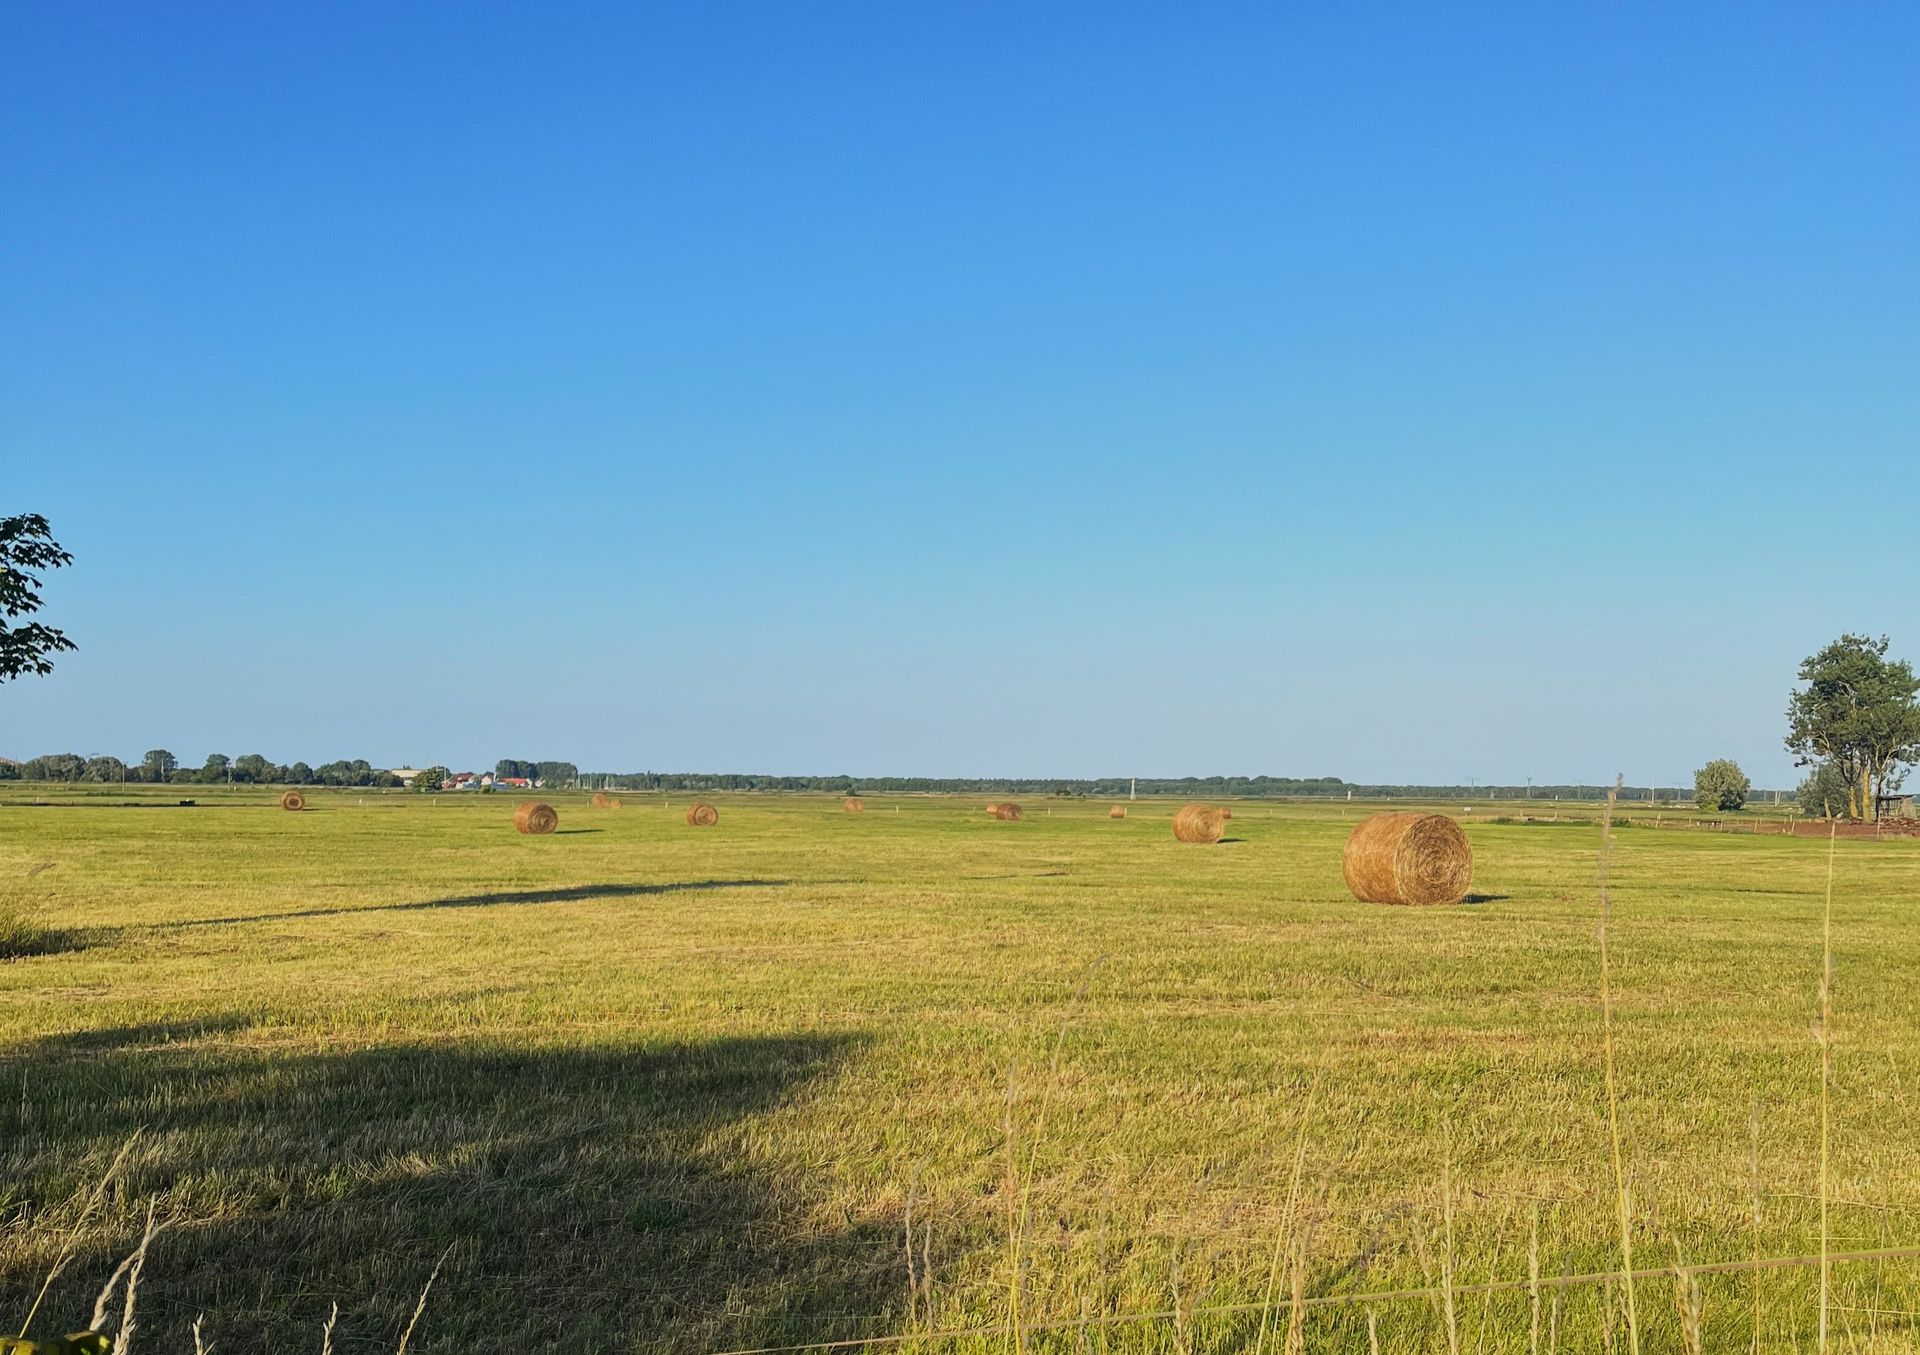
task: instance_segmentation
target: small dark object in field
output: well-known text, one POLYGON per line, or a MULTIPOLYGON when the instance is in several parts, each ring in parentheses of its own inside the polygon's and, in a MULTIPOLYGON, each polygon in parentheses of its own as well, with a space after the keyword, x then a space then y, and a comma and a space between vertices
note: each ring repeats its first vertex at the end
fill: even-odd
POLYGON ((542 802, 526 801, 517 806, 514 816, 515 829, 522 834, 543 835, 555 832, 558 825, 558 814, 552 807, 542 802))
POLYGON ((1466 896, 1472 880, 1472 854, 1466 835, 1455 821, 1445 815, 1395 812, 1375 815, 1361 821, 1351 833, 1343 851, 1342 864, 1345 881, 1356 898, 1377 903, 1423 905, 1456 903, 1466 896))
POLYGON ((1109 810, 1109 819, 1123 819, 1127 817, 1127 810, 1125 806, 1119 805, 1114 805, 1109 810))
POLYGON ((1177 811, 1172 822, 1174 836, 1181 842, 1201 844, 1213 844, 1219 842, 1224 833, 1226 821, 1230 816, 1226 811, 1202 804, 1189 804, 1177 811))
POLYGON ((306 802, 303 795, 295 790, 288 790, 282 794, 278 801, 279 807, 285 810, 295 812, 303 810, 306 802))
POLYGON ((864 812, 864 802, 858 797, 848 797, 843 800, 843 808, 844 812, 852 814, 864 812))
POLYGON ((609 809, 617 809, 621 807, 621 801, 617 798, 608 795, 602 792, 597 792, 592 795, 590 803, 592 808, 609 809))
POLYGON ((987 813, 996 820, 1005 821, 1018 821, 1024 816, 1021 806, 1016 803, 1008 802, 995 802, 987 805, 987 813))
POLYGON ((714 826, 717 822, 718 816, 717 809, 709 803, 695 803, 689 807, 686 813, 686 821, 691 826, 714 826))

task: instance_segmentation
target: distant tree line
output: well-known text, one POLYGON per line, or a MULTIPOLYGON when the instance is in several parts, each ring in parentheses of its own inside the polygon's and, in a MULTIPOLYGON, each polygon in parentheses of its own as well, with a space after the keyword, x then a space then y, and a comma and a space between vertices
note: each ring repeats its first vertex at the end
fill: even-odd
POLYGON ((131 763, 113 756, 82 757, 71 753, 41 755, 17 764, 0 762, 0 779, 80 783, 135 784, 261 784, 360 787, 398 787, 400 779, 362 759, 334 761, 313 767, 302 761, 281 765, 257 753, 231 758, 223 754, 211 754, 200 767, 185 767, 166 749, 149 750, 140 761, 131 763))
MULTIPOLYGON (((645 772, 579 774, 579 784, 590 789, 646 791, 776 791, 838 793, 963 793, 1124 798, 1135 785, 1139 795, 1232 798, 1351 797, 1358 799, 1517 799, 1604 800, 1610 787, 1597 785, 1391 785, 1347 782, 1337 777, 1302 778, 1261 776, 1158 778, 945 778, 835 775, 781 776, 750 774, 645 772)), ((1693 788, 1640 788, 1628 791, 1635 798, 1691 799, 1693 788)))

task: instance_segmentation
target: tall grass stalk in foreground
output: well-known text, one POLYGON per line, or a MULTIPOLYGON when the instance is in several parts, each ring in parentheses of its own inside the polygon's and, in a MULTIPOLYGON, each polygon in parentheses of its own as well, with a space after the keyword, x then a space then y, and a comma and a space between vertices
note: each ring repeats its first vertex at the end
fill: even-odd
POLYGON ((1045 1129, 1052 1093, 1058 1080, 1065 1039, 1080 1003, 1087 997, 1093 974, 1105 958, 1096 958, 1062 1018, 1056 1037, 1027 1156, 1024 1183, 1019 1170, 1016 1136, 1017 1060, 1009 1068, 1006 1117, 1007 1162, 1009 1202, 1010 1317, 1015 1351, 1025 1351, 1022 1272, 1024 1240, 1029 1226, 1032 1183, 1038 1146, 1045 1129))
POLYGON ((1598 888, 1600 908, 1599 942, 1605 1078, 1612 1163, 1615 1180, 1621 1251, 1621 1275, 1624 1283, 1630 1352, 1634 1355, 1640 1354, 1632 1243, 1632 1209, 1630 1191, 1624 1171, 1619 1114, 1611 986, 1609 927, 1611 906, 1608 880, 1613 844, 1613 817, 1622 781, 1620 777, 1609 791, 1602 822, 1602 842, 1598 867, 1598 888))
POLYGON ((1832 906, 1837 840, 1836 821, 1829 820, 1829 851, 1823 912, 1821 977, 1819 989, 1820 1009, 1818 1040, 1821 1052, 1820 1095, 1820 1162, 1819 1199, 1820 1242, 1820 1300, 1818 1326, 1818 1349, 1824 1355, 1828 1348, 1831 1286, 1830 1207, 1830 1095, 1832 1083, 1832 1005, 1833 965, 1831 937, 1832 906))
POLYGON ((1272 1322, 1274 1297, 1279 1281, 1283 1252, 1294 1231, 1302 1178, 1307 1134, 1318 1092, 1319 1078, 1318 1073, 1310 1087, 1297 1131, 1294 1158, 1287 1199, 1280 1226, 1275 1238, 1254 1355, 1263 1355, 1272 1322))
POLYGON ((90 1193, 72 1227, 64 1239, 48 1275, 28 1311, 17 1334, 18 1339, 25 1339, 33 1321, 52 1286, 70 1263, 78 1237, 105 1194, 143 1130, 137 1128, 123 1144, 90 1193))

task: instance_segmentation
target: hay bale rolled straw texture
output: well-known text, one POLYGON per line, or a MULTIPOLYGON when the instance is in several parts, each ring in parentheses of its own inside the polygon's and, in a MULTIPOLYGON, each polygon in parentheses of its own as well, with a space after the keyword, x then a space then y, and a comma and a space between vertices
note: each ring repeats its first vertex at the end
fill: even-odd
POLYGON ((558 823, 558 816, 553 807, 542 802, 526 801, 517 806, 514 815, 514 822, 517 831, 522 834, 543 835, 555 833, 558 823))
POLYGON ((621 807, 621 803, 619 799, 601 792, 595 792, 591 798, 590 803, 593 808, 606 809, 617 809, 621 807))
POLYGON ((1125 806, 1119 805, 1115 805, 1109 808, 1108 815, 1110 819, 1125 819, 1127 816, 1127 810, 1125 806))
POLYGON ((1176 812, 1172 820, 1173 835, 1181 842, 1203 844, 1217 844, 1222 838, 1229 815, 1224 811, 1204 804, 1188 804, 1176 812))
POLYGON ((293 790, 287 790, 279 798, 279 807, 284 810, 296 812, 303 810, 305 806, 305 798, 300 792, 293 790))
POLYGON ((1023 811, 1020 805, 1010 802, 996 802, 987 805, 987 812, 990 817, 1000 821, 1019 821, 1023 816, 1023 811))
POLYGON ((686 814, 686 822, 691 826, 703 827, 716 825, 718 817, 717 809, 713 805, 705 803, 696 803, 688 807, 686 814))
POLYGON ((845 813, 854 814, 863 812, 865 803, 858 797, 848 797, 843 800, 843 809, 845 813))
POLYGON ((1362 901, 1390 904, 1429 905, 1456 903, 1466 896, 1472 881, 1472 853, 1465 833, 1453 819, 1443 815, 1406 812, 1376 813, 1355 826, 1343 850, 1342 867, 1347 887, 1362 901))

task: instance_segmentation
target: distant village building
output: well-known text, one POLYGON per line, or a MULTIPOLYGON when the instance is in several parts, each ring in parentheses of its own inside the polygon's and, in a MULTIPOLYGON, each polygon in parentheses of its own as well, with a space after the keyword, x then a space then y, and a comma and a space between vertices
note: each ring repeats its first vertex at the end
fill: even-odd
POLYGON ((416 777, 420 775, 423 769, 411 768, 391 768, 391 774, 399 779, 403 787, 410 787, 416 777))
POLYGON ((1908 820, 1920 818, 1920 810, 1916 810, 1916 795, 1910 794, 1883 794, 1877 798, 1877 818, 1881 820, 1903 819, 1908 820))

